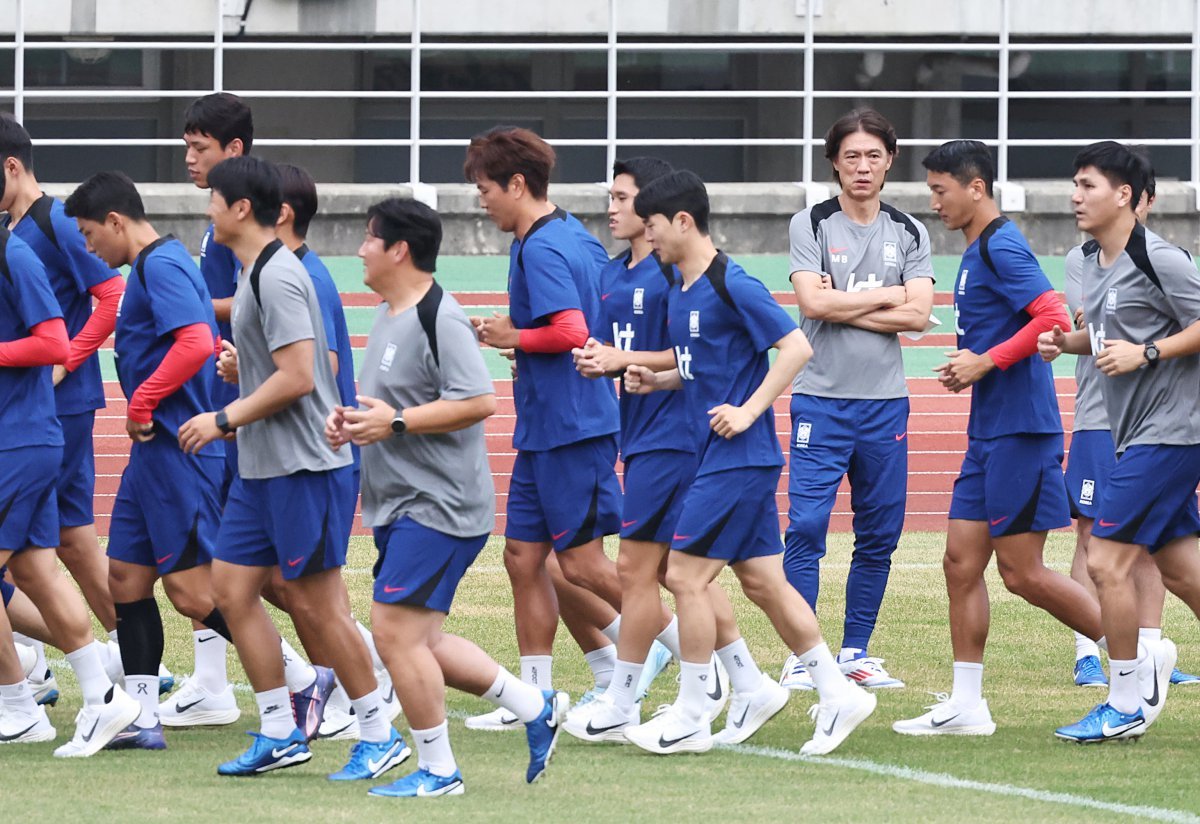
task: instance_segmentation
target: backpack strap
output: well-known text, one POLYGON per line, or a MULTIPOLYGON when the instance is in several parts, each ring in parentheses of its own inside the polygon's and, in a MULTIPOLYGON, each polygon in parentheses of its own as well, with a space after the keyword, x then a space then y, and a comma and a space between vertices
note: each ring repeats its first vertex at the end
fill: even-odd
POLYGON ((440 363, 437 333, 437 317, 443 296, 443 289, 435 280, 428 291, 417 304, 416 309, 419 322, 426 335, 431 353, 436 364, 440 369, 440 363))

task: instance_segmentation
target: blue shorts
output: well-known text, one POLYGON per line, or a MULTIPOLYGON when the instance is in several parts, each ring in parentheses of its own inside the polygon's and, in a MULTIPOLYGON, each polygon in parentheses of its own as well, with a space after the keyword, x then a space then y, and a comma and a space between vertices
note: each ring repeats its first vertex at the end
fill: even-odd
POLYGON ((112 513, 107 553, 110 558, 139 566, 155 567, 161 577, 210 563, 220 520, 219 490, 223 471, 223 459, 217 456, 186 455, 169 432, 157 426, 154 440, 132 444, 129 462, 122 475, 112 513))
POLYGON ((676 450, 658 450, 634 454, 624 464, 624 494, 620 537, 624 539, 665 544, 670 543, 683 505, 683 500, 694 477, 697 461, 695 454, 676 450))
POLYGON ((563 551, 619 531, 621 507, 621 490, 614 468, 618 443, 613 435, 581 441, 546 451, 519 451, 513 467, 508 496, 506 538, 529 542, 551 542, 555 551, 563 551))
POLYGON ((671 542, 671 550, 734 563, 758 557, 780 554, 783 550, 776 497, 782 467, 745 467, 697 476, 685 495, 682 511, 671 542))
POLYGON ((0 565, 0 598, 5 608, 10 603, 16 591, 15 586, 5 579, 6 571, 6 567, 0 565))
POLYGON ((376 602, 426 608, 448 614, 459 583, 486 543, 488 534, 465 538, 449 535, 422 525, 405 515, 391 524, 373 530, 378 557, 373 570, 375 580, 373 597, 376 602))
POLYGON ((63 457, 57 481, 57 500, 59 524, 62 529, 94 524, 95 463, 93 435, 95 412, 89 411, 72 415, 59 416, 64 438, 63 457))
POLYGON ((1200 533, 1200 515, 1197 510, 1196 488, 1200 483, 1200 446, 1135 445, 1128 448, 1119 458, 1100 496, 1092 536, 1124 543, 1144 545, 1153 553, 1174 539, 1200 533))
POLYGON ((20 551, 29 547, 54 548, 59 545, 59 522, 55 485, 62 458, 62 446, 32 446, 0 451, 0 550, 20 551))
POLYGON ((989 439, 970 439, 959 476, 954 483, 949 518, 988 522, 991 537, 1000 537, 1048 530, 1070 525, 1070 510, 1062 477, 1063 438, 1061 434, 1048 435, 1012 435, 989 439))
POLYGON ((233 481, 238 473, 238 452, 236 438, 225 441, 225 455, 223 463, 222 477, 219 492, 219 499, 223 508, 228 498, 233 481))
POLYGON ((279 566, 285 580, 291 580, 344 565, 354 513, 352 500, 353 466, 319 472, 303 471, 284 476, 264 479, 245 479, 239 475, 233 479, 217 536, 214 558, 231 564, 260 567, 279 566))
POLYGON ((1110 430, 1085 430, 1073 433, 1064 480, 1066 485, 1072 517, 1094 519, 1096 509, 1116 462, 1115 447, 1110 430))

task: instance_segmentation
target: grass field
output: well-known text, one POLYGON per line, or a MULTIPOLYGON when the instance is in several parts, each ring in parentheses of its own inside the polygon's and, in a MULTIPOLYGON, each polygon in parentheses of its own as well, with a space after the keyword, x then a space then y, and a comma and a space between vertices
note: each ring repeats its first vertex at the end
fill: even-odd
MULTIPOLYGON (((1200 786, 1192 773, 1200 738, 1200 686, 1175 690, 1161 719, 1143 742, 1085 748, 1053 739, 1054 726, 1077 720, 1104 692, 1073 687, 1071 632, 1005 592, 994 572, 989 576, 993 623, 984 688, 999 731, 985 739, 910 739, 890 732, 891 721, 915 715, 950 683, 949 639, 940 559, 944 535, 909 532, 902 542, 872 652, 888 659, 889 670, 908 681, 908 689, 881 692, 878 711, 832 756, 808 760, 796 754, 813 729, 807 713, 812 694, 794 694, 787 708, 745 745, 700 756, 655 757, 625 746, 586 745, 563 734, 556 758, 542 784, 524 785, 525 748, 523 734, 468 732, 461 717, 488 708, 481 700, 451 692, 452 736, 467 788, 466 796, 425 803, 367 798, 365 785, 332 785, 323 777, 343 764, 347 748, 343 742, 317 743, 309 764, 255 779, 218 779, 214 767, 246 746, 240 731, 257 727, 252 697, 231 651, 230 674, 239 686, 243 718, 232 727, 170 731, 167 753, 119 752, 67 763, 51 757, 52 744, 0 747, 0 794, 6 821, 242 821, 509 820, 700 820, 716 822, 807 819, 813 821, 1110 821, 1133 818, 1200 823, 1200 786)), ((475 640, 511 670, 517 666, 510 593, 500 557, 500 539, 493 539, 462 585, 448 628, 475 640)), ((833 535, 823 577, 822 622, 832 646, 840 640, 842 593, 850 551, 849 536, 833 535)), ((761 615, 735 595, 742 630, 763 666, 774 675, 786 652, 761 615)), ((345 573, 357 616, 368 617, 373 548, 355 538, 345 573)), ((1181 666, 1200 667, 1200 627, 1180 603, 1170 601, 1165 626, 1179 645, 1181 666)), ((556 648, 555 684, 577 696, 591 684, 581 657, 563 629, 556 648)), ((161 600, 168 635, 166 663, 177 674, 191 669, 190 628, 161 600)), ((64 698, 51 713, 61 742, 71 733, 80 693, 59 656, 56 665, 64 698)), ((1073 543, 1070 534, 1052 534, 1047 563, 1065 571, 1073 543)), ((655 685, 644 714, 675 697, 674 678, 665 676, 655 685)), ((415 757, 392 773, 394 778, 415 767, 415 757)))

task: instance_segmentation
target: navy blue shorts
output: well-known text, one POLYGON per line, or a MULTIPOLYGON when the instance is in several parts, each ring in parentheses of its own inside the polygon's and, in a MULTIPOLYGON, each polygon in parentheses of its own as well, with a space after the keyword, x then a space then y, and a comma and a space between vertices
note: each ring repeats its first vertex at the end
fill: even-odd
POLYGON ((1125 543, 1144 545, 1153 553, 1174 539, 1200 533, 1200 515, 1197 510, 1196 488, 1200 483, 1200 446, 1136 445, 1128 448, 1119 458, 1100 496, 1092 536, 1125 543))
POLYGON ((16 592, 15 586, 5 579, 6 567, 0 565, 0 600, 2 600, 3 606, 7 607, 16 592))
POLYGON ((220 485, 224 468, 221 456, 186 455, 170 433, 156 426, 156 437, 149 442, 132 444, 129 463, 123 473, 113 508, 107 552, 109 558, 141 566, 155 567, 160 575, 182 572, 197 566, 210 563, 220 520, 220 485))
POLYGON ((988 521, 991 537, 1000 537, 1048 530, 1070 525, 1070 511, 1062 475, 1063 437, 1058 435, 1012 435, 989 439, 970 439, 959 476, 954 483, 949 518, 976 521, 988 521))
POLYGON ((0 451, 0 550, 20 551, 29 547, 54 548, 59 545, 59 521, 55 486, 62 459, 62 446, 32 446, 0 451))
POLYGON ((666 544, 670 543, 683 506, 683 500, 694 478, 697 462, 696 454, 675 450, 657 450, 634 454, 624 464, 624 483, 623 510, 620 535, 622 539, 666 544))
POLYGON ((508 495, 506 538, 529 542, 551 542, 555 551, 563 551, 619 531, 621 508, 621 489, 614 469, 618 445, 613 435, 581 441, 546 451, 519 451, 515 460, 508 495))
POLYGON ((57 500, 59 524, 61 528, 77 527, 94 523, 95 466, 93 435, 95 412, 89 411, 71 415, 59 416, 64 438, 63 456, 57 481, 57 500))
POLYGON ((427 608, 448 614, 459 583, 486 543, 488 534, 465 538, 449 535, 422 525, 405 515, 391 524, 373 530, 378 556, 373 572, 375 579, 373 598, 375 602, 427 608))
POLYGON ((343 566, 354 515, 353 496, 353 466, 319 472, 301 471, 290 475, 264 479, 245 479, 239 475, 233 479, 217 536, 214 558, 231 564, 260 567, 279 566, 285 580, 289 580, 343 566))
POLYGON ((726 561, 731 564, 757 557, 779 554, 783 551, 776 497, 782 467, 745 467, 697 476, 687 491, 682 511, 671 542, 671 549, 693 555, 726 561))
POLYGON ((1070 505, 1072 517, 1094 519, 1097 506, 1116 462, 1115 447, 1110 430, 1086 430, 1073 433, 1064 477, 1070 505))

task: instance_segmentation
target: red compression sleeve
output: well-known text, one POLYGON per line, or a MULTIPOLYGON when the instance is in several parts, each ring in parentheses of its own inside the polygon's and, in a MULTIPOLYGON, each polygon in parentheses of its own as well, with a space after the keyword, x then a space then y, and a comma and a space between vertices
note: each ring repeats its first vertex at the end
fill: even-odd
POLYGON ((28 367, 49 366, 62 363, 67 357, 69 346, 65 324, 62 318, 52 318, 32 327, 30 336, 9 342, 0 343, 0 367, 28 367))
POLYGON ((127 417, 137 423, 148 424, 152 422, 152 413, 162 399, 176 391, 201 368, 213 353, 213 334, 206 323, 198 323, 176 329, 173 333, 174 342, 163 358, 158 368, 137 388, 129 402, 127 417))
POLYGON ((89 290, 90 294, 99 300, 91 315, 79 332, 70 342, 70 353, 64 365, 68 372, 73 371, 97 350, 114 330, 119 304, 125 288, 125 281, 118 276, 98 284, 89 290))
POLYGON ((562 353, 585 344, 589 335, 586 320, 581 310, 571 309, 558 312, 549 316, 549 325, 542 327, 520 330, 518 348, 528 353, 562 353))
POLYGON ((1025 359, 1037 352, 1037 338, 1043 332, 1050 331, 1055 325, 1067 332, 1073 328, 1059 295, 1052 291, 1047 291, 1026 306, 1025 310, 1030 316, 1030 321, 1008 340, 991 348, 988 353, 998 368, 1005 370, 1015 363, 1025 359))

